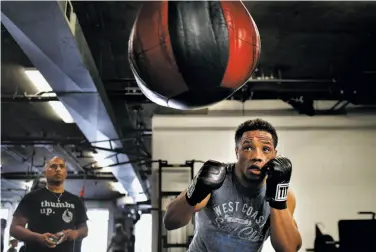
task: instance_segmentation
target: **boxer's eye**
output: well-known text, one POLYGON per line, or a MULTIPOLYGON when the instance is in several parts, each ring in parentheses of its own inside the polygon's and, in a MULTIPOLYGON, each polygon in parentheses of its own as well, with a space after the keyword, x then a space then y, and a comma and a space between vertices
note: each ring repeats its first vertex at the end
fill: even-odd
POLYGON ((265 152, 270 152, 271 150, 272 149, 268 147, 264 147, 263 150, 265 152))

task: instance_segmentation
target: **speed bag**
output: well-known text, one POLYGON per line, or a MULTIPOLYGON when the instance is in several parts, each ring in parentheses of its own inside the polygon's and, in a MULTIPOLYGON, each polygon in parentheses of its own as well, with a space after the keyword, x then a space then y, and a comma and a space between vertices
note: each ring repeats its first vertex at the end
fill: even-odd
POLYGON ((227 98, 244 85, 250 77, 255 69, 260 57, 261 44, 258 29, 254 21, 242 2, 238 1, 154 1, 145 3, 141 8, 134 23, 129 40, 128 51, 129 63, 137 84, 144 95, 153 102, 161 106, 184 110, 198 109, 212 105, 227 98))

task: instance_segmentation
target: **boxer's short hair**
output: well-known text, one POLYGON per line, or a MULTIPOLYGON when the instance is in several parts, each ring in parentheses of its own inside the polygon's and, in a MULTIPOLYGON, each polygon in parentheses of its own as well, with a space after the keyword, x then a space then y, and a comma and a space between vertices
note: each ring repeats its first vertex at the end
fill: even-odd
POLYGON ((253 120, 248 120, 239 125, 235 133, 235 144, 238 145, 243 134, 248 131, 254 131, 256 130, 265 131, 271 134, 273 139, 274 148, 276 148, 278 143, 278 137, 276 131, 276 129, 268 122, 264 120, 258 118, 253 120))

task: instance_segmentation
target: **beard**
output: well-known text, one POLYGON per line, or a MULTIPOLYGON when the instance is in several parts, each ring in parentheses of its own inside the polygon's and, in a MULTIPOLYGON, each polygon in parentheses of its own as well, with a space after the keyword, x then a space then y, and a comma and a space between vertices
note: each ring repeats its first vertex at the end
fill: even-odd
POLYGON ((63 182, 63 180, 51 178, 49 179, 47 179, 47 184, 56 185, 61 185, 63 182))

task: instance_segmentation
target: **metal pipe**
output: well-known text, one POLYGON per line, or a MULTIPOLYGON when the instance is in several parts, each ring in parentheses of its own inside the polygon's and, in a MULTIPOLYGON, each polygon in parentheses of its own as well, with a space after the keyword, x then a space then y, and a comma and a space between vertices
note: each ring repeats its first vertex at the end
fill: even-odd
MULTIPOLYGON (((85 173, 83 172, 67 172, 67 175, 68 173, 67 179, 80 180, 84 179, 86 176, 86 180, 105 180, 117 182, 118 181, 111 172, 90 173, 85 175, 85 173)), ((42 176, 40 173, 34 172, 29 173, 23 172, 12 172, 8 173, 2 173, 1 175, 1 179, 14 180, 36 179, 40 178, 42 176)))
POLYGON ((35 95, 26 95, 28 96, 22 95, 2 95, 1 98, 1 102, 3 103, 7 103, 26 102, 24 103, 33 102, 45 102, 54 101, 58 101, 60 100, 56 97, 46 97, 35 95))
POLYGON ((22 154, 15 150, 11 149, 7 146, 2 146, 2 147, 6 153, 13 157, 15 160, 21 163, 24 163, 31 167, 31 169, 35 171, 39 171, 39 168, 44 166, 37 166, 28 161, 28 158, 22 154))
POLYGON ((81 145, 85 144, 86 140, 84 138, 78 137, 53 138, 49 138, 27 137, 12 137, 2 136, 1 143, 3 145, 34 145, 38 144, 39 145, 51 145, 64 144, 62 145, 73 144, 81 145))

